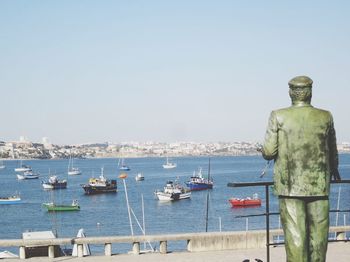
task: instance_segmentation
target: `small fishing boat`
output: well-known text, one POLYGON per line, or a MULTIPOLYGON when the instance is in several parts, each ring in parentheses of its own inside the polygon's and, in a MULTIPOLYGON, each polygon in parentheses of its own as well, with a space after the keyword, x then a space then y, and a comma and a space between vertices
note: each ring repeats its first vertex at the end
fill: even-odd
POLYGON ((185 184, 189 187, 191 191, 197 191, 201 190, 212 189, 214 184, 212 179, 209 178, 209 176, 208 174, 208 178, 204 178, 202 174, 202 168, 199 168, 199 170, 196 174, 195 170, 192 176, 191 176, 189 181, 185 182, 185 184))
POLYGON ((172 169, 177 167, 177 164, 169 161, 168 157, 166 158, 166 162, 167 163, 163 164, 163 168, 166 169, 172 169))
POLYGON ((54 202, 47 203, 43 203, 43 207, 45 207, 49 212, 54 211, 79 211, 80 209, 80 208, 79 204, 77 200, 73 200, 72 204, 70 205, 59 205, 52 203, 54 202))
POLYGON ((103 172, 103 168, 101 168, 101 175, 97 178, 90 178, 88 184, 83 184, 81 185, 85 192, 85 194, 91 194, 110 193, 116 193, 117 191, 117 181, 115 180, 110 180, 105 177, 103 172))
POLYGON ((37 179, 39 178, 39 174, 38 173, 34 173, 31 171, 27 171, 20 174, 17 174, 17 179, 20 180, 33 179, 37 179))
POLYGON ((6 197, 0 197, 0 205, 5 204, 19 204, 21 201, 21 199, 19 195, 17 194, 12 196, 6 197))
POLYGON ((184 187, 179 184, 172 181, 167 181, 165 187, 164 185, 163 191, 157 190, 154 193, 158 199, 158 200, 165 201, 171 201, 178 200, 187 199, 191 197, 191 192, 189 189, 184 187))
POLYGON ((257 193, 253 194, 253 197, 239 198, 233 198, 229 199, 229 201, 232 207, 245 207, 260 206, 261 204, 261 199, 259 198, 257 193))
POLYGON ((65 189, 67 186, 67 180, 59 180, 57 176, 50 176, 48 180, 49 181, 43 181, 42 184, 43 188, 46 189, 65 189))
POLYGON ((135 177, 135 180, 138 181, 143 181, 144 179, 144 175, 142 173, 138 173, 135 177))

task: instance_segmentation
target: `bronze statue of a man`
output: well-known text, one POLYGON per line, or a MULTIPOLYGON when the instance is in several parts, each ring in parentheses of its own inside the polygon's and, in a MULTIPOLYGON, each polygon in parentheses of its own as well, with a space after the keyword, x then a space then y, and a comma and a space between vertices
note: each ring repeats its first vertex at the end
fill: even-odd
POLYGON ((338 156, 335 132, 331 112, 315 108, 310 104, 312 95, 312 80, 306 76, 298 76, 289 81, 289 94, 293 104, 289 107, 272 111, 269 120, 262 151, 263 157, 268 160, 274 160, 274 192, 278 195, 281 220, 284 232, 287 261, 292 262, 317 262, 325 261, 328 242, 329 220, 329 195, 331 178, 340 180, 338 169, 338 156))

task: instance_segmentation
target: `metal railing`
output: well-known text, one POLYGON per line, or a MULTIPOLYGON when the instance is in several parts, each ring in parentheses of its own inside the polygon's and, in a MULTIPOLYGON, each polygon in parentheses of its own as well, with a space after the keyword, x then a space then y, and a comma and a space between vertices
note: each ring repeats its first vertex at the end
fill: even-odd
MULTIPOLYGON (((264 186, 265 188, 265 194, 266 204, 265 213, 256 215, 239 216, 242 217, 263 216, 265 216, 266 226, 266 256, 267 262, 270 262, 270 246, 272 246, 284 244, 283 242, 277 243, 270 243, 270 215, 279 215, 279 212, 274 212, 270 213, 270 210, 269 187, 274 185, 274 182, 270 181, 266 181, 268 182, 240 182, 236 183, 232 182, 227 184, 228 187, 249 187, 264 186)), ((340 181, 331 181, 331 184, 350 184, 350 180, 342 180, 340 181)), ((350 210, 330 210, 330 212, 350 212, 350 210)), ((345 241, 343 240, 329 240, 329 242, 341 241, 345 241)))

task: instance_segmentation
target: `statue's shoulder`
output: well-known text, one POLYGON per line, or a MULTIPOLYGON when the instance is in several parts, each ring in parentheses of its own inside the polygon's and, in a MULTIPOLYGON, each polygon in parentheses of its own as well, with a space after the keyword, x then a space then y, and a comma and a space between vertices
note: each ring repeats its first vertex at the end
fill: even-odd
POLYGON ((278 109, 272 111, 273 114, 278 115, 288 114, 288 112, 292 111, 292 107, 287 107, 278 109))

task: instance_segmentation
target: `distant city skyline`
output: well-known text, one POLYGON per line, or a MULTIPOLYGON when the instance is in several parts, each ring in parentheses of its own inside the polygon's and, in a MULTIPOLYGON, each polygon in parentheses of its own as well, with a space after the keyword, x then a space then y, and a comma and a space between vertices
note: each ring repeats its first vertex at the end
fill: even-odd
POLYGON ((62 1, 56 2, 4 0, 0 2, 0 49, 1 141, 16 141, 21 135, 39 143, 45 136, 53 144, 78 144, 99 142, 144 141, 172 142, 177 141, 211 142, 220 141, 263 141, 270 112, 275 109, 290 106, 287 82, 296 75, 309 75, 314 81, 312 105, 332 112, 334 119, 338 143, 350 141, 350 127, 347 113, 350 94, 348 71, 350 67, 350 31, 349 2, 307 1, 280 2, 276 1, 174 1, 62 1))

